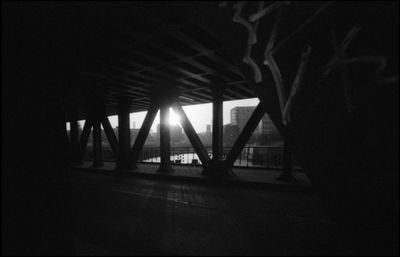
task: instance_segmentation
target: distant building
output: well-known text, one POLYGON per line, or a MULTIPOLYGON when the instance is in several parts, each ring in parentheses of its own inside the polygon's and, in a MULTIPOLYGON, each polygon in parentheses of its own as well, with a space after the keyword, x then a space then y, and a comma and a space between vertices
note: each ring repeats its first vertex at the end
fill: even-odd
MULTIPOLYGON (((182 127, 178 124, 174 125, 170 125, 170 134, 171 144, 174 145, 178 145, 183 144, 186 140, 186 138, 184 134, 183 135, 183 131, 182 127)), ((157 124, 157 127, 155 137, 155 139, 158 143, 160 139, 160 124, 157 124)))
POLYGON ((230 124, 238 127, 239 131, 242 131, 244 127, 249 119, 253 112, 256 107, 254 106, 250 106, 246 107, 235 107, 232 109, 231 110, 231 122, 230 124))
MULTIPOLYGON (((242 131, 246 124, 249 119, 254 111, 256 107, 257 106, 249 106, 247 107, 234 107, 231 111, 231 125, 234 125, 238 127, 239 131, 242 131)), ((257 127, 254 133, 261 133, 261 121, 260 123, 257 127)))
MULTIPOLYGON (((256 107, 257 106, 248 106, 246 107, 234 107, 231 111, 231 125, 237 126, 238 130, 242 131, 256 107)), ((275 135, 273 136, 279 135, 279 133, 272 121, 268 115, 269 114, 265 114, 254 132, 254 134, 268 135, 275 135)))
POLYGON ((223 126, 223 143, 224 147, 231 147, 237 138, 240 132, 240 131, 237 125, 227 124, 223 126))
POLYGON ((206 134, 211 134, 211 125, 207 124, 209 125, 206 125, 206 134))

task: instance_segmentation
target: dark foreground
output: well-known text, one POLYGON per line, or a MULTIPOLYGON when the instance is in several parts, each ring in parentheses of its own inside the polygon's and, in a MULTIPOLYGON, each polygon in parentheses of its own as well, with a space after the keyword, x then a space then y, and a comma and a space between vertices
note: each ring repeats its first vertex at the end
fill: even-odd
POLYGON ((253 190, 227 186, 212 185, 208 186, 188 183, 108 176, 106 175, 75 172, 70 175, 74 182, 72 192, 74 249, 76 255, 319 255, 368 254, 368 247, 360 245, 357 239, 351 238, 339 229, 331 219, 317 196, 310 193, 288 192, 264 189, 253 190))
POLYGON ((29 181, 30 187, 13 186, 15 194, 8 196, 13 199, 4 203, 2 222, 2 255, 22 256, 53 255, 194 255, 362 255, 398 255, 398 227, 386 231, 377 231, 372 224, 359 232, 333 222, 328 210, 315 191, 305 190, 290 190, 267 184, 263 187, 255 187, 233 184, 211 183, 159 179, 136 176, 120 176, 75 170, 69 172, 63 181, 68 183, 57 183, 56 180, 36 181, 34 176, 29 181), (365 233, 385 236, 370 237, 365 237, 365 233))

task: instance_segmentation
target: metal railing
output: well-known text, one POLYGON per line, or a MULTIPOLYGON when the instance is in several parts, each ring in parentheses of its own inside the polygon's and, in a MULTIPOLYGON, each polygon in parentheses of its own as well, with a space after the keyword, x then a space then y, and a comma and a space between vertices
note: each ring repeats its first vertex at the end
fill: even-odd
MULTIPOLYGON (((259 146, 245 146, 242 150, 238 157, 234 163, 234 167, 243 167, 264 168, 279 169, 283 169, 283 147, 259 146)), ((201 165, 201 162, 193 148, 194 147, 171 147, 171 153, 170 157, 171 163, 179 165, 201 165)), ((160 151, 159 147, 144 147, 138 158, 138 163, 160 163, 160 151)), ((103 157, 104 161, 115 161, 115 158, 110 147, 106 145, 103 145, 103 157)), ((93 160, 93 149, 88 146, 85 156, 85 160, 93 160)), ((296 159, 292 155, 292 164, 295 169, 301 169, 296 159)), ((223 156, 224 160, 232 147, 224 147, 223 156)), ((207 147, 206 149, 210 158, 212 158, 212 147, 207 147)))

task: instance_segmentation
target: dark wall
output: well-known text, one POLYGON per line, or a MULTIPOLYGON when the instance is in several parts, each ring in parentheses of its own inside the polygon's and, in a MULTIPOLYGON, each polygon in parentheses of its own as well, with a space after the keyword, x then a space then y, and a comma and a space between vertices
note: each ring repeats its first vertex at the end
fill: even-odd
MULTIPOLYGON (((348 112, 344 95, 342 71, 343 66, 333 70, 329 76, 322 80, 314 73, 306 74, 305 87, 301 91, 295 105, 295 110, 291 133, 296 142, 296 153, 313 182, 322 192, 339 225, 345 230, 350 242, 369 253, 376 254, 391 254, 398 253, 398 183, 399 179, 398 162, 399 151, 398 142, 398 80, 390 83, 380 83, 376 74, 379 64, 371 62, 360 62, 350 64, 345 67, 348 73, 346 81, 349 85, 353 108, 352 113, 348 112)), ((368 3, 362 2, 337 5, 325 16, 326 28, 334 28, 342 40, 353 24, 361 26, 360 32, 346 53, 349 58, 360 56, 382 56, 387 58, 387 65, 379 76, 388 77, 398 74, 398 2, 380 2, 368 3), (341 19, 335 20, 331 18, 340 13, 341 19)), ((317 60, 325 54, 334 54, 329 45, 321 54, 314 57, 316 65, 324 60, 317 60)), ((311 44, 318 39, 310 37, 311 44)), ((317 34, 318 28, 313 31, 317 34)))
MULTIPOLYGON (((302 52, 309 46, 312 48, 303 83, 293 108, 292 121, 288 133, 294 146, 294 153, 316 187, 318 187, 339 225, 347 236, 349 243, 368 253, 398 253, 398 79, 391 83, 378 83, 376 73, 378 67, 377 63, 354 63, 347 67, 348 76, 346 80, 350 87, 350 92, 354 108, 350 115, 347 111, 341 69, 337 67, 327 78, 322 75, 325 67, 333 57, 335 52, 332 46, 332 35, 335 34, 338 42, 342 41, 353 26, 358 26, 362 28, 346 51, 346 59, 362 56, 381 56, 386 58, 387 64, 380 75, 384 77, 398 75, 398 1, 335 1, 301 31, 293 36, 273 55, 283 77, 285 86, 290 87, 296 75, 302 52)), ((278 12, 272 12, 261 19, 258 27, 257 42, 252 49, 252 57, 258 64, 263 73, 263 82, 258 85, 265 90, 266 107, 277 128, 282 128, 274 81, 271 72, 262 63, 273 20, 278 12)), ((235 10, 231 8, 233 4, 228 2, 227 7, 221 9, 215 19, 215 29, 221 40, 235 50, 230 54, 245 74, 249 67, 241 62, 246 48, 248 33, 244 26, 232 21, 235 10)), ((307 1, 293 1, 285 8, 279 23, 276 42, 280 42, 294 31, 316 11, 325 2, 307 1)), ((256 11, 257 2, 249 2, 242 12, 248 15, 256 11)), ((247 79, 253 81, 252 72, 247 72, 247 79)))
POLYGON ((60 62, 66 53, 62 51, 60 32, 50 8, 45 8, 47 4, 2 2, 2 254, 7 255, 73 254, 71 227, 71 211, 69 204, 67 176, 68 160, 68 148, 65 130, 65 119, 61 101, 63 68, 60 62))

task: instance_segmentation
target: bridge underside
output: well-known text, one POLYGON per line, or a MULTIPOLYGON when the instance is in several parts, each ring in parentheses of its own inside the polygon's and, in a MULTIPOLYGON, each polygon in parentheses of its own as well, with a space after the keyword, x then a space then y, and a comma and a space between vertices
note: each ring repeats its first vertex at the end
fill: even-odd
MULTIPOLYGON (((290 181, 290 157, 293 153, 319 193, 339 230, 359 238, 358 242, 376 254, 387 253, 398 255, 398 36, 398 2, 172 2, 29 2, 2 2, 2 138, 2 200, 5 255, 71 254, 73 239, 66 240, 59 232, 69 226, 67 214, 72 212, 68 172, 71 166, 82 161, 90 134, 93 128, 94 167, 102 166, 101 124, 116 158, 116 173, 134 169, 158 109, 161 117, 160 136, 161 161, 158 172, 170 172, 170 129, 167 123, 168 110, 171 106, 182 118, 182 127, 203 165, 203 176, 232 176, 232 165, 266 112, 285 141, 285 166, 281 178, 290 181), (260 102, 227 156, 222 160, 222 101, 258 97, 260 102), (213 103, 213 158, 209 156, 182 107, 201 103, 213 103), (134 144, 130 145, 129 112, 148 111, 134 144), (107 117, 118 114, 118 139, 107 117), (82 133, 78 134, 77 120, 86 120, 82 133), (65 129, 67 121, 72 126, 69 139, 65 129)), ((258 233, 259 238, 269 233, 258 233)))
MULTIPOLYGON (((102 155, 100 131, 100 124, 102 124, 117 161, 116 165, 119 171, 135 169, 136 163, 158 109, 161 114, 160 145, 161 163, 159 172, 172 172, 169 162, 170 148, 170 134, 167 122, 168 110, 171 106, 182 118, 182 126, 204 167, 204 175, 219 176, 232 176, 231 168, 235 160, 265 113, 268 112, 282 134, 283 128, 279 115, 276 95, 268 95, 269 104, 265 104, 264 95, 259 96, 261 90, 254 90, 253 82, 241 69, 241 57, 231 53, 242 53, 245 42, 245 34, 228 44, 221 31, 236 29, 230 20, 222 21, 221 10, 217 3, 186 3, 172 2, 167 5, 151 2, 140 2, 136 3, 119 3, 111 6, 81 4, 74 20, 65 13, 61 12, 60 23, 64 25, 73 22, 75 30, 67 27, 61 34, 68 34, 68 38, 63 38, 63 45, 73 50, 74 54, 59 57, 61 62, 74 64, 59 72, 65 118, 71 125, 71 145, 75 163, 81 163, 90 132, 93 127, 94 166, 102 166, 102 155), (256 110, 225 160, 222 160, 222 101, 243 99, 257 97, 263 100, 256 110), (183 106, 213 102, 213 160, 209 158, 207 152, 182 108, 183 106), (129 113, 147 110, 147 115, 134 144, 129 146, 129 113), (118 115, 118 140, 114 134, 107 117, 111 115, 118 115), (77 121, 84 119, 85 123, 81 136, 78 136, 77 121)), ((319 5, 310 4, 310 9, 317 9, 319 5)), ((274 88, 270 86, 269 93, 275 93, 274 88)), ((62 8, 54 4, 54 9, 62 8)), ((285 151, 287 156, 291 152, 285 151)))

